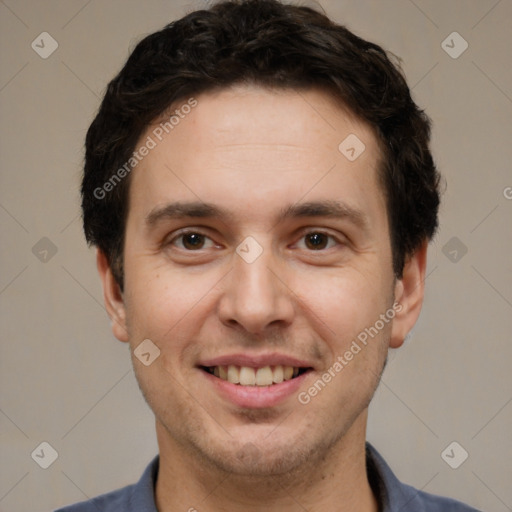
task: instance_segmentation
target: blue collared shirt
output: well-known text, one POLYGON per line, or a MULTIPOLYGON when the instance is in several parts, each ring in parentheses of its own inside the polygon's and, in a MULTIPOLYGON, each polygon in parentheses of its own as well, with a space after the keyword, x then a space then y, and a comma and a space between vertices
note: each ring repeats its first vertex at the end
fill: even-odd
MULTIPOLYGON (((381 456, 368 442, 366 446, 368 475, 370 483, 379 500, 381 512, 479 512, 478 510, 453 499, 437 496, 420 491, 399 481, 381 456)), ((138 483, 120 489, 77 504, 58 509, 54 512, 158 512, 155 503, 154 492, 159 464, 159 456, 156 456, 147 467, 138 483)))

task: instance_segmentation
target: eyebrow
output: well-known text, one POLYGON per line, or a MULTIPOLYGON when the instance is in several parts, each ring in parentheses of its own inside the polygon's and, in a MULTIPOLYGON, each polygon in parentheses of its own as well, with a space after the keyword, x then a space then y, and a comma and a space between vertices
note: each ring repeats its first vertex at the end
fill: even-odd
MULTIPOLYGON (((359 227, 364 229, 368 227, 368 218, 363 212, 340 201, 328 200, 312 201, 290 205, 280 210, 277 216, 277 223, 289 219, 311 217, 322 217, 336 219, 347 219, 359 227)), ((166 220, 174 220, 186 218, 210 218, 228 222, 234 218, 235 214, 224 208, 214 204, 197 201, 191 202, 174 202, 154 209, 146 216, 145 223, 150 228, 166 220)))

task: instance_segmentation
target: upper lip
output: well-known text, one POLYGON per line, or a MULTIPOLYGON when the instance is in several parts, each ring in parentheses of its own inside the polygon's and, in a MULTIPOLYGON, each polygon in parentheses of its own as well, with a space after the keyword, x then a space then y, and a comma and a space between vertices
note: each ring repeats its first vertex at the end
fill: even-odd
POLYGON ((313 368, 313 365, 306 361, 288 355, 276 353, 253 355, 245 353, 239 353, 220 356, 214 358, 202 360, 198 366, 209 367, 234 365, 235 366, 239 366, 259 368, 267 366, 278 366, 278 365, 302 368, 313 368))

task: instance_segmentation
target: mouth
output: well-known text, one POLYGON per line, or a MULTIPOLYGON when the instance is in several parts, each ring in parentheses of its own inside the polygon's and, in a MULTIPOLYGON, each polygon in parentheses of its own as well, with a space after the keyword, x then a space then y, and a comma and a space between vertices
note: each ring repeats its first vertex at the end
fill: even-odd
POLYGON ((310 367, 302 367, 282 365, 264 366, 260 367, 229 365, 219 365, 217 366, 200 366, 201 370, 223 381, 226 381, 234 385, 251 387, 266 387, 275 386, 284 382, 295 379, 308 372, 314 369, 310 367))
POLYGON ((290 406, 295 402, 289 402, 314 374, 316 370, 310 361, 297 358, 286 353, 233 353, 199 361, 196 367, 200 375, 204 376, 204 382, 213 392, 223 400, 239 409, 266 409, 282 405, 288 402, 290 406))

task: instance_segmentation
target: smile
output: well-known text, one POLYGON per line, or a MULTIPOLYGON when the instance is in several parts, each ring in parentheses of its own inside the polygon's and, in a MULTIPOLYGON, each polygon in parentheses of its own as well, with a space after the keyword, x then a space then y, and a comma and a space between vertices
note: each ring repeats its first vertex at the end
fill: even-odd
POLYGON ((212 375, 230 383, 242 386, 270 386, 282 383, 295 378, 310 370, 310 368, 297 367, 280 365, 259 367, 257 368, 248 366, 226 365, 220 365, 218 366, 201 366, 202 369, 212 375))

